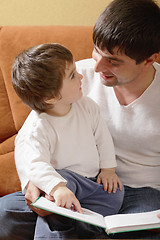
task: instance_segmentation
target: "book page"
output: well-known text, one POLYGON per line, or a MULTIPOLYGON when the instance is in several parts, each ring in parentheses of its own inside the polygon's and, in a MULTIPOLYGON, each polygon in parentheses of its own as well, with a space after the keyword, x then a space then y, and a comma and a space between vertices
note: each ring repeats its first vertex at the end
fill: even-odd
POLYGON ((160 228, 160 220, 157 216, 158 213, 160 213, 160 210, 159 210, 154 211, 141 213, 125 214, 118 214, 110 216, 104 217, 107 228, 108 229, 116 228, 120 228, 125 227, 124 230, 125 231, 132 229, 141 230, 139 229, 152 228, 155 224, 155 228, 159 226, 160 228))
POLYGON ((33 203, 31 205, 42 209, 45 210, 62 215, 68 217, 85 222, 104 228, 105 228, 105 224, 103 216, 99 214, 84 208, 82 208, 83 212, 83 214, 80 213, 76 211, 69 209, 64 208, 62 207, 58 207, 54 202, 50 201, 47 199, 43 197, 40 197, 33 203))

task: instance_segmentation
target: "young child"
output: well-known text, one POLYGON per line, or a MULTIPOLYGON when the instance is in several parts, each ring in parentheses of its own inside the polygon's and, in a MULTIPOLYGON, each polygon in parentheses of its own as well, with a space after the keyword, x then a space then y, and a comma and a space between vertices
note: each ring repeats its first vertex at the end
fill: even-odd
POLYGON ((82 206, 104 215, 117 214, 121 206, 123 198, 123 189, 122 184, 115 172, 116 163, 113 143, 107 127, 101 117, 99 109, 95 102, 87 97, 83 97, 81 86, 82 75, 77 72, 74 60, 71 52, 62 45, 51 43, 36 46, 24 51, 17 56, 12 67, 12 81, 15 91, 25 104, 29 106, 32 110, 19 132, 15 142, 15 158, 17 170, 20 178, 23 192, 25 192, 28 183, 31 182, 45 193, 59 206, 70 208, 73 206, 78 212, 82 213, 81 205, 82 206))

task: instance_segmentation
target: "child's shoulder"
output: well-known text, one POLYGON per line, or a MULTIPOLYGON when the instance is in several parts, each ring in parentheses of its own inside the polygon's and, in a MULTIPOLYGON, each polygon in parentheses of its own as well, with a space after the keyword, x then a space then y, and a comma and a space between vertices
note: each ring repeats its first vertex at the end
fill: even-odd
POLYGON ((39 130, 39 129, 43 128, 46 124, 46 118, 45 113, 42 113, 40 114, 33 110, 32 110, 28 116, 19 132, 20 133, 22 132, 26 134, 24 135, 29 135, 29 134, 39 130))
POLYGON ((83 104, 86 104, 97 105, 97 104, 94 100, 87 96, 82 96, 78 101, 83 104))
POLYGON ((47 114, 43 113, 39 114, 32 110, 28 116, 26 120, 21 128, 18 133, 16 137, 15 143, 16 145, 20 143, 35 142, 35 141, 40 142, 46 142, 50 141, 51 137, 49 136, 52 135, 52 139, 53 138, 53 134, 50 133, 54 133, 52 132, 45 115, 47 114))
POLYGON ((83 98, 82 96, 80 100, 79 98, 78 104, 79 104, 85 109, 90 112, 91 111, 97 111, 98 110, 99 112, 99 107, 96 102, 89 97, 87 96, 83 96, 83 98))

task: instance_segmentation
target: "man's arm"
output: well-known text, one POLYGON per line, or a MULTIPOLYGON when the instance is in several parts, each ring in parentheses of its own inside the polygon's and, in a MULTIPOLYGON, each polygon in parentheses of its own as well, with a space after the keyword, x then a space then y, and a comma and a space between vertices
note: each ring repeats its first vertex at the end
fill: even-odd
POLYGON ((66 187, 64 183, 60 184, 51 191, 51 194, 52 196, 45 194, 41 191, 34 185, 30 182, 29 182, 25 196, 25 200, 30 209, 39 215, 43 217, 44 217, 53 213, 46 211, 45 211, 38 208, 32 206, 31 203, 33 203, 42 193, 48 200, 53 201, 55 201, 57 205, 68 208, 71 208, 72 204, 74 205, 74 209, 81 213, 83 213, 79 202, 73 193, 66 187))

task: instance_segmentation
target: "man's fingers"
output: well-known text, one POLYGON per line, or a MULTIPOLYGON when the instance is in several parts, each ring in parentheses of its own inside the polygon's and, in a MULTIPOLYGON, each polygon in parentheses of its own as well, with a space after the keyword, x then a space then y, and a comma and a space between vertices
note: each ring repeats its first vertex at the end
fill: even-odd
POLYGON ((47 194, 45 194, 45 198, 51 201, 54 201, 54 197, 47 194))
POLYGON ((33 212, 34 210, 34 212, 42 217, 44 217, 51 214, 53 213, 43 210, 42 210, 38 208, 34 207, 31 205, 30 206, 31 202, 26 200, 26 203, 33 212))

